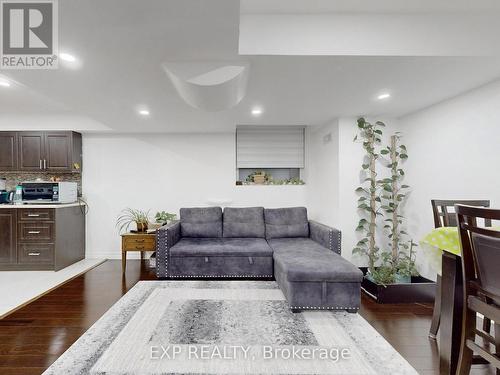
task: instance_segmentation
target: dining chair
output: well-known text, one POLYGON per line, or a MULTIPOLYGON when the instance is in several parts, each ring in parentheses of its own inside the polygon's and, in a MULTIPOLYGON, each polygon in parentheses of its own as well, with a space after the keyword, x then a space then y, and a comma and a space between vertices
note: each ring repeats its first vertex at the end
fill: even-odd
POLYGON ((495 367, 497 375, 500 374, 500 274, 499 270, 500 260, 500 231, 489 228, 492 220, 500 220, 500 210, 459 205, 455 206, 457 219, 462 256, 461 255, 464 295, 464 305, 459 362, 457 374, 462 375, 469 374, 474 352, 495 367), (494 335, 477 329, 476 319, 478 312, 494 322, 494 335), (485 219, 485 227, 478 226, 478 218, 485 219), (475 341, 479 337, 484 341, 481 345, 475 341), (490 350, 495 346, 495 351, 490 350))
MULTIPOLYGON (((432 199, 431 203, 433 214, 435 228, 446 227, 457 227, 456 215, 454 208, 455 204, 459 204, 486 208, 490 207, 490 200, 438 200, 432 199)), ((436 284, 436 292, 433 310, 433 315, 429 335, 430 338, 435 339, 439 330, 441 311, 441 275, 437 275, 436 284)), ((483 322, 485 331, 490 331, 490 322, 486 318, 483 322)))

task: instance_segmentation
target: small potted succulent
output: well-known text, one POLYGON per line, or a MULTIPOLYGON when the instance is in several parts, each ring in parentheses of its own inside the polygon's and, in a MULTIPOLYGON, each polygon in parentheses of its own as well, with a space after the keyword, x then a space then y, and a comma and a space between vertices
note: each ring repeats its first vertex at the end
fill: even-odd
POLYGON ((263 171, 254 171, 247 177, 246 181, 252 183, 261 185, 266 183, 270 181, 272 178, 270 175, 263 171))
POLYGON ((264 184, 266 181, 266 173, 264 172, 260 172, 253 175, 253 182, 257 184, 264 184))
POLYGON ((136 209, 127 208, 122 210, 116 221, 116 226, 119 230, 119 232, 125 232, 129 230, 130 226, 135 222, 137 229, 138 232, 143 232, 147 231, 149 222, 149 211, 138 210, 136 209))

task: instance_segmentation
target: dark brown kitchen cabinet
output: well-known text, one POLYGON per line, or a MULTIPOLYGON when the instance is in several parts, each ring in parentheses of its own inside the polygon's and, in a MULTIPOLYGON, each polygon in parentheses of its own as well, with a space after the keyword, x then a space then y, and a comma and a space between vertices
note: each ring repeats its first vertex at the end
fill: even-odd
POLYGON ((26 170, 31 171, 38 170, 38 171, 43 169, 43 159, 45 154, 44 149, 44 133, 40 132, 21 132, 18 134, 19 142, 19 170, 25 171, 26 170))
POLYGON ((0 171, 7 170, 61 172, 77 172, 81 171, 82 157, 82 141, 81 134, 69 131, 47 131, 43 132, 0 132, 0 146, 7 146, 7 151, 1 151, 0 156, 0 171), (6 167, 2 168, 5 163, 6 167))
POLYGON ((45 146, 44 169, 55 171, 60 170, 66 171, 72 169, 72 133, 64 132, 58 133, 53 132, 45 134, 45 146))
POLYGON ((18 169, 18 136, 16 132, 0 132, 0 170, 5 171, 14 171, 18 169))
POLYGON ((7 265, 10 264, 15 264, 17 261, 17 213, 15 209, 1 209, 0 212, 0 265, 3 264, 7 265))
POLYGON ((60 205, 55 208, 30 208, 27 204, 13 208, 0 207, 0 271, 13 270, 59 270, 85 258, 85 215, 81 207, 77 205, 60 205))

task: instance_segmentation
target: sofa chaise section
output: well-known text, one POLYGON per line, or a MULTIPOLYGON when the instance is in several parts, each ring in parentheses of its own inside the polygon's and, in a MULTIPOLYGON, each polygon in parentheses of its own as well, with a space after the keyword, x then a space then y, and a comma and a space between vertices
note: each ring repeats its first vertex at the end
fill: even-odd
POLYGON ((358 310, 360 306, 360 283, 363 277, 360 270, 342 257, 318 244, 309 238, 289 239, 270 239, 270 245, 274 252, 274 267, 275 277, 293 310, 311 309, 346 310, 353 312, 358 310))
POLYGON ((273 278, 273 264, 272 251, 264 237, 264 220, 262 207, 242 208, 226 208, 223 216, 221 207, 211 207, 207 208, 198 208, 180 209, 180 221, 162 228, 158 231, 157 266, 157 277, 190 278, 222 278, 226 277, 237 278, 273 278))
POLYGON ((351 263, 340 256, 340 232, 327 226, 308 220, 306 208, 299 208, 265 209, 266 237, 273 251, 275 279, 285 295, 292 310, 318 309, 358 311, 360 305, 360 284, 363 276, 361 271, 351 263))

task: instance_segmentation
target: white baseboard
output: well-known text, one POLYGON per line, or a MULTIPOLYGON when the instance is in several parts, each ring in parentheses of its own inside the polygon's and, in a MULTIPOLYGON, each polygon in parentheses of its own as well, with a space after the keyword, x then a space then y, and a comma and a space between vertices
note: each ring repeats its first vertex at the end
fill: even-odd
MULTIPOLYGON (((121 251, 87 251, 86 254, 86 258, 89 259, 121 259, 121 251)), ((135 259, 140 259, 140 253, 138 252, 127 252, 127 260, 130 259, 130 260, 135 259)), ((149 259, 149 258, 152 253, 153 252, 146 252, 144 255, 144 259, 149 259)))

